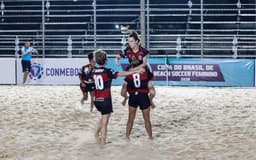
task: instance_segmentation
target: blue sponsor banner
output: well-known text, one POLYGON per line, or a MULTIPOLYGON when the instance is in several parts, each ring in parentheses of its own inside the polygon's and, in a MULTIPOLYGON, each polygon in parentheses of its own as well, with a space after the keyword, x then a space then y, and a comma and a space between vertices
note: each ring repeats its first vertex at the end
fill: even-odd
MULTIPOLYGON (((169 85, 192 86, 226 86, 245 87, 249 87, 254 86, 254 79, 255 61, 251 59, 205 59, 183 58, 178 59, 174 58, 149 58, 149 64, 150 62, 155 77, 154 82, 155 85, 169 85)), ((109 58, 107 67, 111 68, 117 71, 122 71, 124 67, 129 62, 126 60, 121 60, 121 66, 116 66, 113 58, 109 58)), ((123 78, 119 78, 113 81, 113 85, 121 85, 123 82, 123 78)))
POLYGON ((178 65, 177 69, 170 70, 172 75, 172 78, 176 76, 182 79, 177 81, 171 79, 169 83, 171 85, 185 85, 208 86, 225 86, 246 87, 250 87, 254 85, 254 61, 251 59, 187 59, 169 59, 167 64, 174 65, 178 65), (187 76, 180 75, 179 76, 179 71, 189 72, 186 74, 192 74, 187 76), (180 66, 183 69, 179 70, 180 66))
MULTIPOLYGON (((106 67, 109 68, 110 68, 116 71, 124 71, 124 67, 128 65, 129 63, 127 59, 122 59, 121 58, 120 63, 122 65, 118 66, 115 64, 115 58, 108 58, 108 63, 106 67)), ((149 58, 148 61, 151 64, 165 64, 166 61, 165 58, 149 58)), ((113 80, 112 83, 114 85, 122 85, 124 81, 124 77, 118 77, 118 78, 113 80)), ((159 85, 166 85, 166 80, 164 80, 159 81, 154 81, 154 84, 159 85)))
MULTIPOLYGON (((115 58, 108 58, 108 62, 106 66, 106 68, 110 68, 114 70, 115 71, 119 71, 119 72, 123 71, 123 69, 120 64, 120 66, 117 66, 115 63, 115 58)), ((112 83, 114 85, 122 85, 124 81, 124 77, 118 77, 118 78, 113 80, 112 83)), ((126 59, 121 59, 120 62, 122 64, 128 64, 128 60, 126 59)))

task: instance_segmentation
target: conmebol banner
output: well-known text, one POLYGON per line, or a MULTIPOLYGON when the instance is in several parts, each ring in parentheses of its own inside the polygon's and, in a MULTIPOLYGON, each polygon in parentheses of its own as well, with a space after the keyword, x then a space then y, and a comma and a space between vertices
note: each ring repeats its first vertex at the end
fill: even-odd
MULTIPOLYGON (((87 58, 79 58, 81 59, 75 58, 67 58, 63 59, 33 59, 31 65, 31 70, 27 83, 30 84, 79 84, 78 74, 80 69, 83 65, 87 64, 88 62, 87 58)), ((22 74, 21 62, 22 61, 18 60, 17 71, 17 78, 18 84, 22 83, 23 73, 22 74)))
MULTIPOLYGON (((191 86, 225 86, 246 87, 250 87, 254 86, 255 72, 255 59, 202 59, 182 58, 178 59, 172 58, 149 58, 149 62, 155 77, 154 82, 155 85, 168 85, 191 86)), ((78 73, 82 65, 89 63, 86 58, 81 59, 75 58, 71 59, 33 59, 31 72, 29 76, 28 84, 79 84, 78 73)), ((107 67, 121 72, 128 64, 127 60, 121 60, 121 66, 115 65, 114 58, 109 58, 108 61, 107 67)), ((18 84, 22 82, 23 77, 20 59, 17 62, 17 78, 18 84)), ((123 76, 113 81, 113 85, 121 85, 123 82, 123 76)))

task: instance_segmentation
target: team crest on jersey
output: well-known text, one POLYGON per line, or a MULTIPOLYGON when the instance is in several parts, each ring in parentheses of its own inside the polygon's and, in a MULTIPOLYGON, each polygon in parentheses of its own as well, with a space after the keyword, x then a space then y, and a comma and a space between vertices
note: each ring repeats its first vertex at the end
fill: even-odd
POLYGON ((41 79, 43 74, 43 66, 42 68, 41 64, 37 63, 33 63, 31 66, 31 70, 30 75, 29 74, 30 79, 35 80, 41 79))

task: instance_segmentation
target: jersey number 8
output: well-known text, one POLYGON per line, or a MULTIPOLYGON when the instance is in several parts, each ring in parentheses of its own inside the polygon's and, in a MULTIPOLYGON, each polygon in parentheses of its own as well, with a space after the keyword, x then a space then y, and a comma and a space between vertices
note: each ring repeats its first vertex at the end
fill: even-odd
POLYGON ((137 89, 138 88, 141 86, 140 75, 139 73, 135 73, 134 75, 133 73, 133 79, 134 85, 137 89))

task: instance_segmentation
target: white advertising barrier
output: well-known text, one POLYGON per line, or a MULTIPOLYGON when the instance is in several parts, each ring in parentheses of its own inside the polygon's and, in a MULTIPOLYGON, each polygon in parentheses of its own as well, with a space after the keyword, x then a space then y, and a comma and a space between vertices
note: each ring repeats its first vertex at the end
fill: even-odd
POLYGON ((16 71, 15 62, 15 58, 1 58, 0 61, 0 76, 1 74, 0 80, 0 84, 16 84, 16 71))
MULTIPOLYGON (((79 84, 79 80, 78 75, 80 68, 84 65, 89 63, 87 58, 73 58, 57 59, 53 59, 47 58, 45 59, 33 59, 31 63, 31 71, 30 73, 26 84, 54 84, 56 85, 61 84, 59 85, 65 84, 69 85, 70 84, 79 84)), ((20 58, 17 62, 17 83, 20 84, 22 83, 23 76, 21 62, 20 58)))

